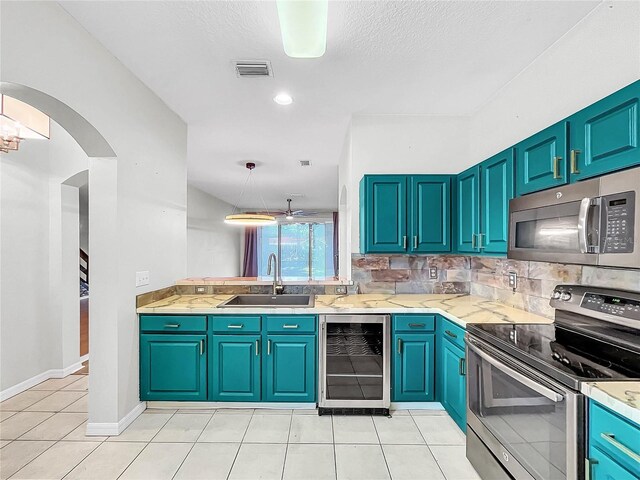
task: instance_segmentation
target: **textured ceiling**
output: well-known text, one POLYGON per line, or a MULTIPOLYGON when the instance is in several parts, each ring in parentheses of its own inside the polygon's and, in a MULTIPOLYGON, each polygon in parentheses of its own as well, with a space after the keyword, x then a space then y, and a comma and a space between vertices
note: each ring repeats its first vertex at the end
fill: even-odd
MULTIPOLYGON (((495 1, 473 2, 382 1, 330 3, 327 53, 320 59, 290 59, 283 53, 275 3, 270 1, 255 2, 63 1, 62 6, 189 124, 188 162, 189 182, 233 204, 247 174, 242 166, 247 159, 258 162, 256 177, 269 207, 284 206, 287 193, 303 193, 305 197, 294 202, 296 208, 335 208, 337 204, 337 165, 351 116, 360 113, 470 115, 596 6, 596 1, 495 1), (275 77, 263 79, 242 79, 235 77, 232 61, 238 59, 270 59, 275 77), (277 106, 271 99, 280 91, 287 91, 296 99, 290 107, 277 106), (312 160, 313 166, 305 170, 297 165, 300 159, 312 160)), ((247 197, 242 206, 251 207, 259 202, 247 197)))

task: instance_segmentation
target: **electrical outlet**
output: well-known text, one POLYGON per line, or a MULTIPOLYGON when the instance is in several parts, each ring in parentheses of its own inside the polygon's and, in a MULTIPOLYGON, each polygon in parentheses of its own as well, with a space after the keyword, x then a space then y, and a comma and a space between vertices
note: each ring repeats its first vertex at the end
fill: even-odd
POLYGON ((429 267, 429 279, 437 279, 438 277, 438 268, 436 267, 429 267))
POLYGON ((206 293, 206 287, 202 286, 196 286, 195 290, 196 294, 202 294, 206 293))
POLYGON ((335 289, 335 294, 338 295, 343 295, 347 294, 347 286, 343 285, 341 286, 336 286, 335 289))
POLYGON ((517 288, 517 273, 515 272, 509 272, 508 275, 508 284, 511 289, 515 292, 517 288))
POLYGON ((150 278, 149 271, 139 271, 141 272, 136 272, 136 287, 145 286, 145 285, 149 285, 150 281, 150 278))

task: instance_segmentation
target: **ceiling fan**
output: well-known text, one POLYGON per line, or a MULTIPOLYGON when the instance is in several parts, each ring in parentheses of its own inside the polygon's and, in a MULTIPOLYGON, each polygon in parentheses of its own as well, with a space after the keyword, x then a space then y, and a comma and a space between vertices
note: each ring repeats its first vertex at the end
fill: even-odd
POLYGON ((292 210, 291 205, 292 199, 288 198, 287 201, 287 209, 283 211, 276 211, 271 213, 277 216, 284 216, 288 220, 292 220, 296 217, 306 217, 318 215, 318 212, 312 211, 296 210, 292 210))

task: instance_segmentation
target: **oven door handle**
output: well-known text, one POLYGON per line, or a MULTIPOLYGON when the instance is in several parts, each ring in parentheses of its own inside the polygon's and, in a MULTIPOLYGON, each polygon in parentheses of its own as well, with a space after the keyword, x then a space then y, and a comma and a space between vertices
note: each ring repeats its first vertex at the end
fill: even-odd
POLYGON ((557 403, 564 400, 564 396, 537 382, 504 364, 470 343, 467 343, 469 349, 478 355, 487 362, 526 386, 549 399, 557 403))

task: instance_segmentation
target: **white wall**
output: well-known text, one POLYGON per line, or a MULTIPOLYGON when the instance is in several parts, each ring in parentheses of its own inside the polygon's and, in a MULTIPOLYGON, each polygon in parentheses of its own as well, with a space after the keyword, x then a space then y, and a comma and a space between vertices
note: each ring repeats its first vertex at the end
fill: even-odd
POLYGON ((78 246, 78 189, 62 184, 68 177, 88 168, 88 158, 73 139, 60 127, 52 121, 51 140, 25 140, 17 152, 3 155, 0 164, 0 214, 2 218, 0 250, 2 285, 0 293, 0 347, 1 351, 0 390, 4 390, 46 371, 66 368, 79 361, 78 246), (16 339, 30 339, 27 343, 16 339), (25 343, 33 348, 24 349, 25 343))
MULTIPOLYGON (((353 117, 351 129, 350 167, 341 167, 340 171, 348 175, 348 182, 339 181, 348 186, 348 200, 351 219, 351 251, 359 253, 359 183, 364 174, 391 173, 409 174, 432 173, 457 173, 469 164, 469 136, 470 119, 466 117, 434 116, 429 115, 359 115, 353 117)), ((349 155, 343 155, 344 160, 349 155)))
POLYGON ((89 409, 89 426, 110 429, 139 405, 138 331, 135 303, 135 295, 170 285, 186 275, 186 124, 58 5, 52 2, 2 2, 1 7, 2 80, 29 86, 55 97, 79 113, 101 133, 116 153, 117 159, 91 158, 89 164, 90 245, 92 265, 91 317, 91 365, 89 409), (150 271, 150 285, 135 289, 135 271, 150 271))
POLYGON ((548 49, 500 91, 482 108, 473 116, 470 154, 467 165, 472 165, 493 155, 640 78, 640 2, 606 2, 601 4, 564 36, 548 49))
POLYGON ((194 277, 212 276, 216 277, 227 276, 238 276, 240 272, 241 243, 240 238, 242 229, 224 223, 224 217, 233 212, 233 206, 193 186, 188 186, 187 195, 187 277, 194 277))

